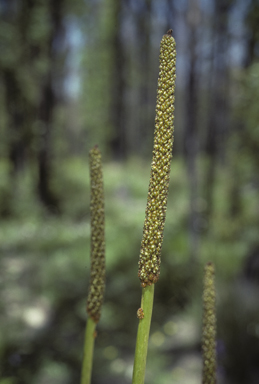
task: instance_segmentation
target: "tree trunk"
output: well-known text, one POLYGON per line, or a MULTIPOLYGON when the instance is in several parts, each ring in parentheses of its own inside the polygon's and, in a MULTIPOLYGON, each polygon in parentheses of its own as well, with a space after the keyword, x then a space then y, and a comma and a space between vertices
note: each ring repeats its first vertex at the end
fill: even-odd
POLYGON ((139 127, 138 144, 138 151, 141 156, 145 155, 152 150, 153 135, 151 135, 154 125, 155 107, 152 115, 152 111, 150 111, 150 71, 151 65, 150 58, 151 20, 151 0, 145 0, 138 14, 137 20, 139 51, 139 71, 140 79, 138 88, 138 123, 139 127))
POLYGON ((50 183, 52 174, 51 153, 51 132, 53 117, 53 111, 55 102, 53 92, 51 79, 49 74, 48 80, 42 92, 42 98, 40 108, 39 110, 40 128, 41 131, 39 136, 38 159, 38 194, 41 201, 51 213, 56 213, 58 209, 58 202, 51 189, 50 183))
POLYGON ((184 140, 187 165, 187 171, 189 184, 190 198, 189 227, 190 251, 190 258, 193 262, 197 257, 199 230, 199 215, 196 208, 198 192, 197 158, 198 150, 198 144, 197 139, 198 135, 197 122, 198 94, 197 89, 198 89, 196 68, 197 62, 196 50, 197 48, 197 29, 200 17, 200 10, 198 0, 190 0, 190 4, 187 16, 189 27, 189 60, 190 64, 189 69, 187 87, 186 116, 186 123, 185 136, 184 140))
POLYGON ((213 213, 213 198, 216 170, 217 158, 221 160, 223 165, 225 158, 226 143, 229 133, 229 117, 228 96, 229 86, 228 61, 228 53, 229 43, 227 31, 229 5, 227 1, 223 0, 219 2, 215 2, 215 15, 212 35, 213 45, 211 59, 209 89, 210 100, 209 103, 209 115, 207 129, 207 136, 205 146, 205 150, 208 161, 205 179, 205 197, 207 204, 206 213, 207 229, 209 226, 210 219, 213 213))
POLYGON ((51 188, 52 169, 51 150, 53 123, 53 113, 57 103, 57 99, 54 92, 54 79, 58 78, 58 74, 55 70, 57 65, 57 48, 56 46, 63 36, 62 17, 62 12, 64 4, 64 0, 56 0, 55 3, 50 0, 49 3, 49 12, 51 19, 51 33, 47 43, 48 49, 49 67, 43 83, 41 94, 42 97, 39 108, 39 119, 41 131, 39 133, 39 146, 37 155, 38 165, 38 191, 39 197, 44 206, 52 213, 58 213, 59 211, 58 200, 51 188))
POLYGON ((9 125, 8 134, 9 139, 8 142, 8 153, 9 161, 11 165, 11 178, 14 178, 19 171, 23 168, 25 160, 25 155, 26 143, 24 140, 24 130, 23 132, 25 118, 24 113, 23 97, 16 79, 15 73, 11 70, 5 69, 3 72, 3 78, 4 82, 5 92, 6 107, 8 115, 8 127, 9 125))
POLYGON ((126 125, 125 120, 125 86, 126 88, 124 70, 125 72, 125 57, 120 27, 121 23, 121 12, 122 2, 119 0, 113 0, 114 16, 116 28, 113 29, 112 43, 113 47, 113 66, 114 68, 112 76, 112 90, 111 119, 114 131, 113 139, 111 140, 110 144, 114 158, 120 160, 126 159, 127 153, 126 125))

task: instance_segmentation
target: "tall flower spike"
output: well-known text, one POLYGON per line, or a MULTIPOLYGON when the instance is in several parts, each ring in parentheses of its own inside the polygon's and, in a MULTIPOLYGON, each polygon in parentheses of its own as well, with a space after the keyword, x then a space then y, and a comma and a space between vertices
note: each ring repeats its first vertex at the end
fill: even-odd
POLYGON ((97 146, 93 147, 89 152, 90 164, 91 198, 90 206, 91 226, 91 276, 87 304, 87 311, 89 315, 94 321, 96 323, 99 321, 105 286, 105 246, 104 223, 104 197, 103 180, 101 158, 101 154, 97 146))
POLYGON ((160 260, 166 212, 170 173, 170 164, 172 156, 174 121, 174 98, 176 73, 176 46, 174 38, 172 36, 172 30, 169 30, 162 38, 160 46, 160 59, 156 111, 154 141, 153 156, 151 166, 151 174, 150 178, 146 211, 140 254, 138 275, 143 288, 157 282, 160 274, 160 260))
POLYGON ((203 375, 202 384, 216 384, 216 321, 215 298, 215 288, 214 277, 215 271, 213 263, 208 262, 205 267, 204 283, 203 296, 203 321, 202 340, 203 362, 203 375))

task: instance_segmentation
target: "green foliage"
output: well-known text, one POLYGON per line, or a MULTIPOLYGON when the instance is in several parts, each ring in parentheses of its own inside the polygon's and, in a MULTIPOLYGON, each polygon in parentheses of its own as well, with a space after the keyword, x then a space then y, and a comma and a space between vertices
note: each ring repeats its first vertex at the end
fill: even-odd
POLYGON ((14 379, 11 377, 9 378, 0 379, 0 384, 13 384, 15 383, 15 379, 14 379))

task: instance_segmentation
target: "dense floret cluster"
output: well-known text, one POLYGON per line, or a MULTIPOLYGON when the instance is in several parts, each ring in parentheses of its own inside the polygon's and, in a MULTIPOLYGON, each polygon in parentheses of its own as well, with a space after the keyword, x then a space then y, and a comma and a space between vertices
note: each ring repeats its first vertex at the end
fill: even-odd
POLYGON ((203 384, 216 384, 216 326, 215 293, 215 289, 214 276, 215 272, 213 263, 208 262, 205 267, 204 285, 203 296, 203 324, 202 339, 203 361, 203 384))
POLYGON ((142 287, 156 283, 159 279, 161 258, 160 259, 164 228, 168 194, 170 173, 170 164, 172 156, 174 121, 174 98, 176 73, 176 47, 174 38, 172 36, 172 30, 169 30, 167 34, 163 36, 160 47, 160 59, 156 111, 154 140, 153 157, 151 167, 151 172, 144 226, 140 253, 138 274, 142 287))
POLYGON ((87 311, 89 315, 96 323, 99 321, 105 286, 105 244, 104 221, 104 195, 103 180, 101 158, 101 153, 96 145, 90 152, 89 158, 90 160, 91 197, 90 210, 91 220, 91 276, 88 296, 87 305, 87 311))

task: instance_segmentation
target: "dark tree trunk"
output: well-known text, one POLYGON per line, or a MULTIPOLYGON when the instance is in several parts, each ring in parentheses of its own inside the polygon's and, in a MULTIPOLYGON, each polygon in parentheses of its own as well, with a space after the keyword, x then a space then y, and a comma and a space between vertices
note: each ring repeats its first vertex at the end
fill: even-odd
POLYGON ((245 57, 244 63, 244 67, 247 67, 251 65, 255 58, 259 59, 258 58, 258 46, 259 24, 259 5, 257 0, 251 0, 249 5, 247 14, 246 18, 247 30, 247 51, 245 57))
POLYGON ((54 77, 58 78, 58 74, 55 71, 57 63, 57 45, 62 37, 63 33, 62 20, 62 11, 64 3, 64 0, 57 0, 53 2, 49 0, 49 13, 51 18, 52 28, 52 32, 49 38, 48 45, 49 68, 42 87, 41 96, 41 101, 39 107, 39 121, 40 123, 39 144, 37 156, 38 166, 38 191, 39 197, 44 206, 52 213, 58 213, 59 211, 58 200, 51 188, 51 182, 53 170, 52 165, 51 150, 53 123, 53 113, 57 103, 57 99, 54 90, 54 77))
POLYGON ((197 124, 198 92, 197 75, 196 71, 197 61, 197 57, 196 53, 197 47, 197 31, 200 15, 199 5, 197 0, 191 0, 187 16, 189 23, 189 68, 187 88, 186 117, 186 123, 184 143, 187 165, 187 171, 189 184, 190 200, 189 225, 190 249, 190 256, 191 260, 196 260, 198 248, 199 226, 199 215, 196 208, 197 203, 198 189, 197 163, 198 145, 198 129, 197 124))
POLYGON ((11 165, 11 178, 15 177, 16 174, 23 168, 25 160, 25 154, 26 144, 24 134, 24 108, 23 97, 21 91, 17 82, 16 77, 14 71, 7 69, 3 71, 3 78, 5 90, 6 107, 8 115, 8 153, 9 161, 11 165))
POLYGON ((150 66, 151 68, 150 55, 151 15, 151 0, 142 1, 141 9, 138 14, 137 23, 139 42, 139 66, 140 74, 138 108, 138 123, 139 127, 138 148, 139 154, 142 156, 150 152, 152 147, 153 135, 152 135, 154 124, 154 116, 152 116, 152 111, 150 111, 150 66))
POLYGON ((212 216, 214 207, 213 206, 214 201, 213 197, 216 171, 217 160, 220 159, 222 165, 225 161, 226 142, 228 137, 230 124, 229 125, 228 104, 229 82, 228 63, 228 51, 229 43, 227 30, 229 9, 230 3, 226 0, 215 2, 215 15, 212 36, 213 44, 212 49, 210 73, 209 90, 210 99, 209 104, 209 113, 207 129, 207 136, 205 146, 205 150, 208 160, 205 178, 205 199, 207 204, 206 213, 207 228, 209 228, 210 217, 212 216))
POLYGON ((52 174, 51 153, 51 132, 53 117, 53 112, 55 101, 50 75, 42 92, 42 99, 39 111, 40 128, 41 130, 39 137, 38 160, 38 170, 39 174, 38 179, 38 192, 41 202, 53 213, 57 212, 58 202, 51 189, 50 183, 52 174))
POLYGON ((122 40, 120 24, 121 24, 121 12, 122 2, 119 0, 114 0, 115 23, 116 27, 114 30, 112 39, 113 51, 113 63, 114 68, 112 78, 113 79, 112 84, 111 96, 112 100, 111 111, 111 119, 114 131, 113 132, 113 137, 110 144, 114 158, 120 160, 126 159, 127 153, 127 141, 126 134, 125 111, 125 86, 126 88, 124 70, 125 72, 125 55, 122 40))

